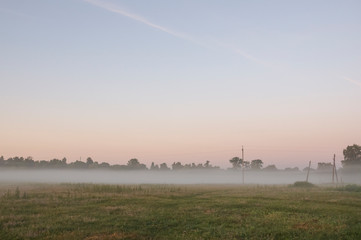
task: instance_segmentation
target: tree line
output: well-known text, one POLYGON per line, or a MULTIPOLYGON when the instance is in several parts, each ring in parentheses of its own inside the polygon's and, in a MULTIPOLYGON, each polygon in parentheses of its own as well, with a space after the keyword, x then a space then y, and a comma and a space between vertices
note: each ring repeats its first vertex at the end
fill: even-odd
MULTIPOLYGON (((342 166, 344 171, 357 170, 355 171, 361 170, 361 146, 356 144, 348 146, 343 150, 344 160, 341 161, 342 166)), ((269 165, 263 168, 263 161, 259 159, 256 159, 249 162, 242 159, 238 157, 234 157, 228 161, 232 164, 232 169, 241 169, 241 168, 253 170, 278 170, 275 165, 269 165)), ((333 170, 333 163, 329 162, 318 162, 316 169, 309 169, 312 170, 316 170, 322 172, 327 172, 333 170)), ((301 171, 297 166, 293 168, 287 168, 283 170, 290 171, 301 171)), ((308 171, 308 166, 302 170, 304 171, 308 171)))
POLYGON ((130 159, 127 164, 123 165, 116 164, 112 165, 106 162, 100 162, 95 161, 90 157, 87 158, 85 162, 78 160, 74 162, 68 163, 66 158, 61 159, 43 160, 35 160, 31 157, 23 158, 25 157, 11 157, 6 160, 2 155, 0 158, 0 167, 18 168, 22 168, 59 169, 106 169, 129 170, 169 170, 192 169, 221 169, 217 166, 211 166, 210 161, 206 161, 203 165, 202 163, 197 164, 193 163, 184 165, 180 162, 175 162, 170 166, 167 165, 167 163, 156 164, 152 162, 149 168, 144 164, 137 159, 135 158, 130 159))
MULTIPOLYGON (((106 162, 99 163, 90 157, 87 158, 85 162, 78 160, 74 162, 68 163, 66 158, 61 159, 53 159, 48 161, 44 160, 35 160, 31 157, 23 158, 25 157, 11 157, 6 160, 2 155, 0 158, 0 167, 4 167, 35 168, 56 168, 79 169, 106 169, 129 170, 158 170, 162 171, 171 170, 183 170, 206 169, 221 169, 217 166, 214 166, 208 161, 201 163, 182 164, 181 162, 174 162, 170 167, 166 163, 156 164, 152 162, 149 168, 144 164, 135 158, 129 160, 126 165, 122 165, 116 164, 112 165, 106 162)), ((245 161, 238 157, 234 157, 229 160, 232 170, 239 170, 243 169, 247 170, 264 171, 273 171, 280 170, 274 165, 270 165, 263 167, 264 163, 261 159, 257 159, 250 161, 245 161)), ((361 146, 355 144, 347 147, 343 150, 344 159, 341 162, 344 169, 357 169, 361 168, 361 146)), ((333 166, 332 163, 319 162, 316 169, 312 169, 310 170, 327 171, 332 170, 333 166)), ((285 171, 301 171, 297 166, 293 168, 286 168, 285 171)), ((307 172, 308 168, 307 167, 302 170, 307 172)))

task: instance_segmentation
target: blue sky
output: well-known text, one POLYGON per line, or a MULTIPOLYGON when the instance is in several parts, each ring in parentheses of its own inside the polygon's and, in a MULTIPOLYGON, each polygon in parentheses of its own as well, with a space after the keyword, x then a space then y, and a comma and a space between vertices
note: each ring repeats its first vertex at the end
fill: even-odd
POLYGON ((217 165, 228 167, 228 159, 240 154, 240 146, 245 145, 249 159, 261 158, 265 163, 280 166, 306 166, 309 160, 316 162, 331 161, 334 152, 342 160, 342 149, 351 144, 361 144, 361 107, 361 3, 356 1, 139 1, 68 0, 64 1, 48 1, 2 0, 0 4, 0 79, 1 95, 0 110, 2 114, 0 130, 4 138, 0 142, 1 155, 7 157, 18 155, 47 159, 66 156, 71 161, 91 155, 95 160, 124 164, 133 156, 148 164, 152 162, 204 162, 208 160, 217 165))

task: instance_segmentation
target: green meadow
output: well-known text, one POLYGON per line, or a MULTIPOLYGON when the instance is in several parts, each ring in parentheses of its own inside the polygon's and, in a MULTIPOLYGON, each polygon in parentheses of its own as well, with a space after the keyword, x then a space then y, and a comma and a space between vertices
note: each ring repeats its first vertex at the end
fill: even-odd
POLYGON ((0 239, 85 239, 89 240, 102 239, 361 239, 361 187, 356 185, 340 187, 321 186, 313 187, 243 185, 104 185, 82 184, 30 184, 14 185, 2 183, 0 187, 0 239))

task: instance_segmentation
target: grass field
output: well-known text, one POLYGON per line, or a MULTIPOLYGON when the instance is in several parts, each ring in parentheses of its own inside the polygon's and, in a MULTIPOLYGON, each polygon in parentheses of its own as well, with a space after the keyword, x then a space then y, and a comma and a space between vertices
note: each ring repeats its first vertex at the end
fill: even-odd
POLYGON ((44 184, 36 185, 27 184, 21 185, 0 184, 0 239, 86 239, 90 240, 101 239, 361 239, 361 188, 356 186, 344 188, 317 187, 311 188, 280 186, 201 185, 118 185, 66 184, 48 185, 44 184))

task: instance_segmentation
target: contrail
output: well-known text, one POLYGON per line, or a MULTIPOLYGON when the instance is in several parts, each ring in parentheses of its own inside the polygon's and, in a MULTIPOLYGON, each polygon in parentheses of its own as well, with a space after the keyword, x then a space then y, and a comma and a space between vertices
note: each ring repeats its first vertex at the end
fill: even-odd
MULTIPOLYGON (((82 0, 95 6, 99 7, 111 12, 116 13, 134 20, 149 26, 155 29, 159 30, 176 37, 182 39, 189 41, 206 48, 213 48, 205 42, 196 40, 196 38, 186 34, 175 31, 154 23, 141 16, 128 12, 115 5, 108 2, 97 0, 82 0)), ((269 65, 264 62, 253 56, 237 48, 231 47, 226 44, 221 43, 217 42, 215 47, 220 47, 225 48, 232 51, 232 52, 245 58, 252 61, 262 65, 269 65)))
POLYGON ((360 87, 361 87, 361 82, 347 77, 340 77, 343 79, 351 83, 360 87))
POLYGON ((128 12, 124 10, 119 7, 107 2, 96 0, 83 0, 86 2, 95 6, 102 8, 111 12, 119 14, 134 20, 140 22, 153 28, 164 32, 179 38, 194 42, 194 43, 201 44, 198 42, 193 38, 192 37, 182 33, 177 32, 157 24, 153 23, 150 21, 138 15, 131 13, 128 12))

